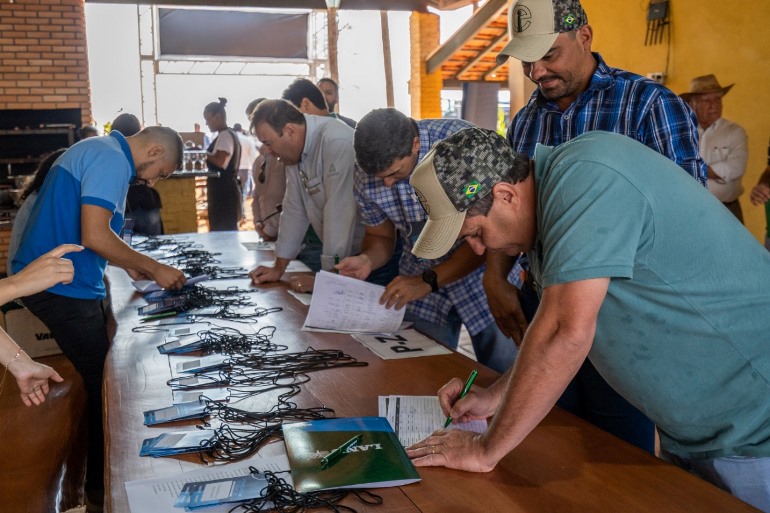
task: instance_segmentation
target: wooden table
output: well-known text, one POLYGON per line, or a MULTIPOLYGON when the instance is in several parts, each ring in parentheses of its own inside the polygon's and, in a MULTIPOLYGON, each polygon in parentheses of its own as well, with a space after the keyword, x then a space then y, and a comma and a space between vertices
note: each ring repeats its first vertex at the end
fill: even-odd
MULTIPOLYGON (((418 469, 423 481, 409 486, 379 490, 385 503, 378 507, 354 506, 359 510, 386 513, 417 512, 528 512, 629 512, 757 511, 717 488, 618 439, 555 407, 531 435, 490 473, 476 474, 440 468, 418 469)), ((171 391, 165 384, 170 375, 169 360, 154 348, 163 339, 161 334, 135 334, 130 331, 139 321, 134 309, 144 303, 132 290, 123 271, 110 271, 114 310, 120 327, 108 358, 105 374, 105 419, 108 477, 108 512, 129 513, 124 481, 165 476, 202 467, 196 456, 169 458, 140 458, 138 454, 142 440, 169 430, 169 425, 149 428, 142 425, 142 411, 171 404, 171 391)), ((368 367, 338 369, 313 373, 297 400, 304 405, 332 406, 338 417, 377 415, 377 396, 391 394, 432 395, 452 377, 466 377, 478 364, 459 354, 388 361, 381 360, 348 335, 299 332, 307 308, 286 293, 286 282, 263 287, 252 298, 263 307, 283 306, 283 311, 259 319, 258 325, 278 326, 273 340, 295 351, 311 346, 317 349, 340 349, 358 359, 369 363, 368 367)), ((247 252, 239 242, 257 240, 254 233, 241 232, 188 235, 191 239, 201 241, 209 251, 222 252, 222 265, 240 265, 251 270, 259 252, 247 252)), ((481 367, 476 383, 487 386, 497 377, 494 371, 481 367)), ((277 443, 265 451, 275 451, 277 443)), ((246 279, 238 285, 248 287, 246 279)))

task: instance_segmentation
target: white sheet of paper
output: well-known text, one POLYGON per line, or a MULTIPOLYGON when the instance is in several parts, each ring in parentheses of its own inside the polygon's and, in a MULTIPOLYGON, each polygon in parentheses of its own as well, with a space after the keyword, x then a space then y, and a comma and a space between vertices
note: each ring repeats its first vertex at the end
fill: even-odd
MULTIPOLYGON (((184 485, 189 482, 230 478, 249 474, 249 466, 253 466, 261 472, 268 470, 275 472, 289 470, 288 458, 284 454, 268 458, 256 457, 243 461, 207 467, 202 469, 158 478, 129 481, 125 483, 130 508, 132 513, 180 513, 182 510, 173 507, 174 503, 184 485)), ((208 508, 204 511, 214 513, 228 513, 234 504, 230 504, 208 508)), ((287 473, 279 475, 291 484, 291 476, 287 473)))
POLYGON ((284 272, 306 272, 310 273, 313 271, 309 267, 302 262, 298 260, 291 260, 284 272))
POLYGON ((209 388, 189 391, 177 390, 172 390, 172 403, 177 404, 186 402, 197 401, 203 396, 204 396, 212 401, 219 402, 228 400, 230 393, 228 389, 224 387, 220 387, 216 388, 209 388))
POLYGON ((385 287, 349 277, 322 271, 316 275, 310 308, 302 329, 308 331, 318 328, 322 330, 346 333, 362 332, 369 333, 392 333, 398 330, 404 317, 405 307, 400 310, 388 309, 378 303, 385 287))
POLYGON ((294 297, 303 304, 307 306, 311 305, 312 293, 307 293, 297 292, 289 290, 288 293, 294 297))
MULTIPOLYGON (((406 396, 393 395, 389 396, 379 396, 378 401, 379 415, 387 418, 402 445, 407 447, 429 436, 439 428, 443 428, 446 418, 441 410, 437 396, 406 396)), ((482 433, 487 430, 487 421, 483 419, 464 423, 453 423, 447 428, 482 433)))
POLYGON ((250 251, 265 250, 270 250, 274 251, 275 247, 275 241, 259 241, 257 242, 242 242, 242 244, 246 249, 250 251))
POLYGON ((390 334, 353 334, 353 338, 360 342, 382 359, 399 359, 426 356, 450 354, 451 350, 417 331, 412 329, 390 334))

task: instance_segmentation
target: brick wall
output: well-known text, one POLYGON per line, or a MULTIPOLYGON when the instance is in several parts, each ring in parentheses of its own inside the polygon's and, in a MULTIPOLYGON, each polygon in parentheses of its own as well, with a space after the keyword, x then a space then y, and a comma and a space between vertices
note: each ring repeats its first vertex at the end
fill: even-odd
POLYGON ((6 0, 0 0, 0 88, 0 109, 43 109, 80 108, 83 125, 91 124, 91 109, 84 8, 84 0, 15 0, 13 4, 6 0))
POLYGON ((160 195, 162 203, 161 216, 166 234, 185 233, 194 233, 198 231, 196 203, 196 178, 192 177, 174 178, 157 182, 154 187, 160 195))
POLYGON ((429 75, 426 70, 427 57, 439 46, 440 22, 438 15, 431 13, 424 13, 414 12, 410 18, 410 48, 411 74, 409 84, 409 90, 411 97, 411 116, 418 119, 437 118, 442 117, 441 102, 441 90, 443 86, 443 81, 440 68, 429 75))
POLYGON ((0 229, 0 274, 4 275, 6 272, 6 268, 8 255, 8 251, 11 235, 11 228, 7 226, 2 226, 0 229))

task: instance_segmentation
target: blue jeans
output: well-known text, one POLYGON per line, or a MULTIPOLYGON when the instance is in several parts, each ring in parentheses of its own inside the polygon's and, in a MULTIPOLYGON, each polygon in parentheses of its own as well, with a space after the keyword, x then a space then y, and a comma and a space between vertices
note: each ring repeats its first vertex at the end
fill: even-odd
POLYGON ((106 326, 106 313, 102 300, 96 299, 89 300, 66 297, 44 291, 21 299, 23 304, 48 327, 65 356, 69 359, 82 378, 87 394, 88 444, 86 478, 86 490, 98 490, 104 488, 104 445, 102 415, 102 385, 104 365, 109 347, 109 341, 106 326))
POLYGON ((706 459, 691 460, 673 454, 663 450, 661 455, 664 459, 728 492, 745 502, 765 512, 770 513, 770 457, 742 457, 736 456, 706 459))
MULTIPOLYGON (((477 334, 471 335, 471 339, 477 361, 499 372, 504 372, 512 365, 515 360, 518 350, 513 341, 505 336, 497 327, 494 322, 477 334)), ((406 314, 404 320, 413 323, 414 328, 426 334, 440 343, 452 349, 456 349, 458 345, 462 322, 455 309, 453 307, 449 312, 446 323, 442 325, 422 319, 411 313, 406 314)))

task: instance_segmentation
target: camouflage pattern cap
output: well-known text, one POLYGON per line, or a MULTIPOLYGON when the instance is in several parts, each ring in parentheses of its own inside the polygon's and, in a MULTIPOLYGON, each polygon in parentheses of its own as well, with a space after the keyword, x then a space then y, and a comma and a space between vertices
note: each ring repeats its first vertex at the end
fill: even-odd
POLYGON ((459 131, 436 144, 415 169, 410 182, 428 216, 428 220, 412 251, 418 258, 433 259, 442 256, 451 248, 458 236, 465 218, 465 213, 472 205, 492 192, 493 186, 509 173, 515 162, 515 154, 504 138, 493 131, 480 128, 468 128, 459 131))
POLYGON ((517 0, 509 7, 508 18, 508 26, 510 41, 496 57, 497 63, 502 64, 510 56, 525 62, 534 62, 541 59, 553 45, 557 38, 559 33, 573 31, 589 23, 586 14, 579 0, 517 0))

